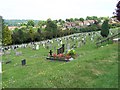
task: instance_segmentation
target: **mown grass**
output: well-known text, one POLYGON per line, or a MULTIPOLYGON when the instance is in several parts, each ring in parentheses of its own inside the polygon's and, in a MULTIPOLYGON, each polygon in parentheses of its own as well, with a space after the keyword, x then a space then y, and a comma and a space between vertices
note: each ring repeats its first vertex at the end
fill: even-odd
POLYGON ((20 56, 15 56, 15 54, 13 50, 10 55, 3 56, 3 61, 10 60, 13 62, 8 64, 3 63, 2 83, 2 87, 5 88, 117 88, 118 86, 118 44, 116 43, 105 45, 102 47, 97 48, 94 43, 89 41, 86 45, 75 49, 78 55, 78 57, 74 60, 69 62, 55 61, 46 60, 46 56, 48 55, 49 50, 45 49, 41 46, 39 50, 33 50, 30 48, 23 49, 18 49, 18 51, 22 51, 24 53, 20 56), (22 66, 21 64, 21 60, 25 58, 27 60, 27 64, 26 66, 22 66))

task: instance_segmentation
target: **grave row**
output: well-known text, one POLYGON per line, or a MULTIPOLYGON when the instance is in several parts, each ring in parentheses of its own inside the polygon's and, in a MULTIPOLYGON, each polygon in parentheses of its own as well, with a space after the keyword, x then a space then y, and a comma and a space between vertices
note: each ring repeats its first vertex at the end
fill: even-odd
MULTIPOLYGON (((64 44, 66 44, 66 48, 68 48, 71 46, 68 44, 70 40, 74 42, 74 46, 81 47, 81 46, 86 44, 87 41, 86 40, 87 35, 90 39, 90 40, 94 42, 94 40, 96 36, 100 37, 100 32, 99 31, 97 32, 93 32, 83 33, 79 33, 71 35, 58 38, 50 40, 48 40, 37 42, 32 42, 27 44, 15 45, 8 46, 2 47, 0 47, 0 54, 1 56, 1 52, 13 50, 15 50, 19 48, 25 48, 29 47, 33 49, 34 50, 39 50, 40 45, 41 46, 47 49, 52 49, 54 47, 55 50, 56 48, 57 47, 58 47, 63 44, 63 42, 63 41, 67 43, 65 43, 64 44), (57 43, 57 46, 55 45, 52 43, 57 43), (76 45, 77 44, 79 45, 76 45)), ((110 33, 112 36, 114 34, 111 30, 110 33)), ((100 40, 100 38, 97 39, 100 40)))

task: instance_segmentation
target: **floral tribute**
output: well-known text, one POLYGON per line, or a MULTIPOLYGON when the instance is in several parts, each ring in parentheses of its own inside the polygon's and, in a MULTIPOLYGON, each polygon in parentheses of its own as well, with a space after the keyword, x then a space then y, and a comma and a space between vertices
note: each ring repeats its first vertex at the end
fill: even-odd
POLYGON ((53 53, 51 56, 50 54, 48 58, 47 56, 47 59, 52 60, 66 61, 70 61, 76 58, 76 53, 74 49, 69 49, 71 50, 67 50, 69 51, 65 54, 61 53, 59 54, 53 53))

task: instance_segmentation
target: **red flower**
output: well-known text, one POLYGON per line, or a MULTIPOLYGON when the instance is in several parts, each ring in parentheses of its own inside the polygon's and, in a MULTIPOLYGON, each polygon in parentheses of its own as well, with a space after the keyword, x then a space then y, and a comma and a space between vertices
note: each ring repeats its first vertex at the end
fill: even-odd
POLYGON ((58 54, 58 57, 64 57, 64 55, 62 54, 58 54))
POLYGON ((67 54, 66 59, 70 59, 71 57, 72 56, 68 55, 67 54))
POLYGON ((53 56, 55 59, 57 56, 57 54, 54 53, 53 56))

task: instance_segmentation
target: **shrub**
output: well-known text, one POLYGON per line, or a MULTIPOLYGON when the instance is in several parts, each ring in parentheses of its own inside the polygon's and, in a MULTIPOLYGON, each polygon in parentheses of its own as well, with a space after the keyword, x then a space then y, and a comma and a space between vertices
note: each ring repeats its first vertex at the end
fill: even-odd
POLYGON ((108 20, 105 20, 102 25, 101 34, 102 37, 107 37, 109 33, 109 27, 108 20))

